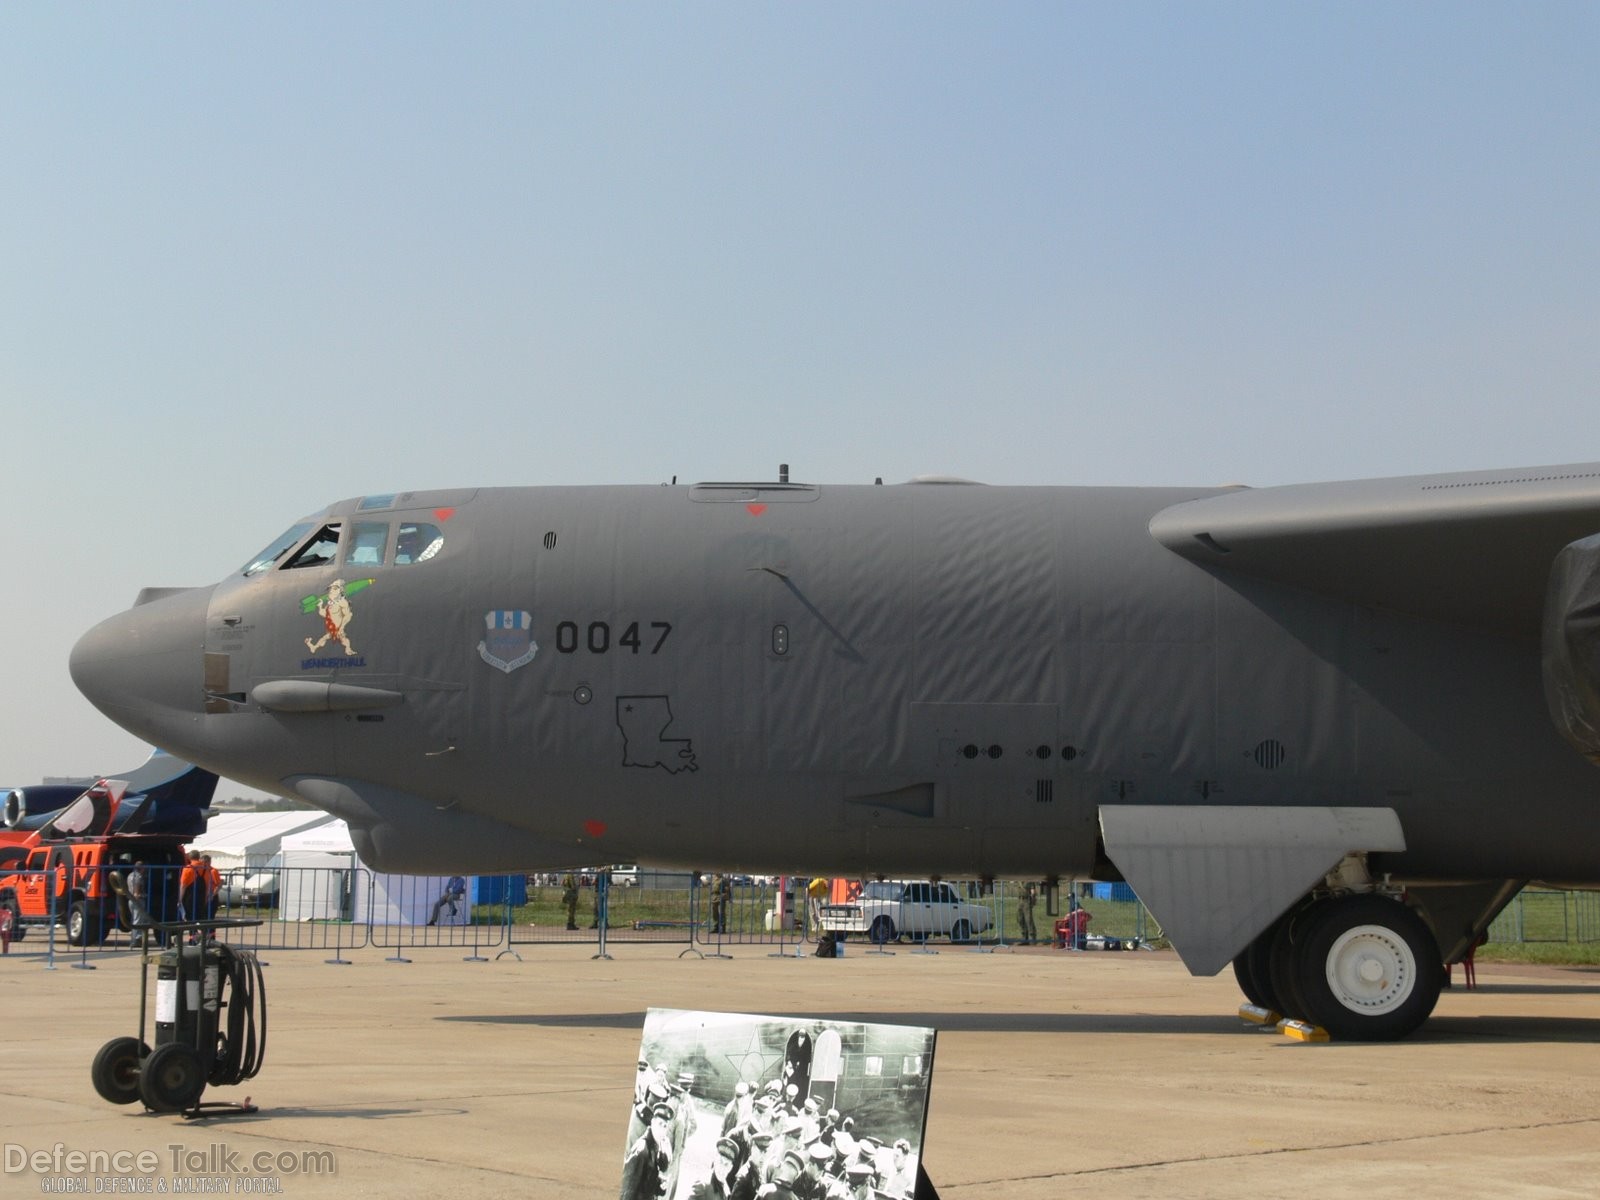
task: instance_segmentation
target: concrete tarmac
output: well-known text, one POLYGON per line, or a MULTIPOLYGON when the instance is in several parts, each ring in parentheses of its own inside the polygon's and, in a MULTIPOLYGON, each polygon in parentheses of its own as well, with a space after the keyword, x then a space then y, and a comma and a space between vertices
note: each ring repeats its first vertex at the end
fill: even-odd
POLYGON ((876 955, 853 943, 841 961, 768 957, 766 947, 732 947, 732 960, 678 957, 679 946, 616 945, 612 961, 592 961, 589 946, 519 946, 523 961, 464 962, 461 948, 416 949, 409 964, 389 962, 378 949, 355 952, 351 966, 328 965, 318 950, 268 953, 269 1042, 263 1072, 245 1086, 207 1089, 205 1100, 254 1098, 256 1115, 192 1120, 106 1104, 90 1086, 90 1061, 108 1038, 137 1032, 138 955, 99 955, 97 970, 45 969, 33 942, 0 962, 1 1197, 48 1194, 67 1189, 326 1196, 603 1198, 617 1196, 642 1022, 649 1006, 825 1017, 932 1026, 939 1029, 924 1164, 944 1200, 1243 1196, 1592 1197, 1600 1193, 1600 969, 1479 966, 1477 991, 1447 991, 1425 1029, 1403 1044, 1306 1044, 1241 1024, 1232 974, 1193 980, 1170 953, 1066 953, 1045 948, 876 955), (72 1152, 123 1153, 110 1169, 70 1170, 72 1152), (331 1173, 300 1169, 307 1153, 325 1152, 331 1173))

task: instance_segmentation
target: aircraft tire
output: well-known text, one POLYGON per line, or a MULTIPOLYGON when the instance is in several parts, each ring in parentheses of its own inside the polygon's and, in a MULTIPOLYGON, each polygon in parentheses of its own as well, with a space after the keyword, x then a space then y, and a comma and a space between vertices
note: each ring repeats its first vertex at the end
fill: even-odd
POLYGON ((886 916, 879 916, 872 922, 868 932, 869 940, 880 946, 896 939, 896 931, 893 921, 886 916))
POLYGON ((1282 1011, 1270 983, 1269 956, 1277 925, 1276 921, 1246 946, 1232 961, 1234 975, 1242 993, 1251 1004, 1277 1012, 1282 1011))
POLYGON ((175 1112, 185 1110, 197 1102, 206 1085, 206 1074, 200 1056, 191 1046, 176 1041, 159 1045, 144 1063, 138 1082, 139 1095, 148 1109, 158 1112, 175 1112))
POLYGON ((1397 900, 1370 893, 1342 897, 1326 904, 1307 928, 1299 952, 1299 989, 1309 1011, 1308 1018, 1339 1039, 1367 1041, 1398 1040, 1415 1030, 1434 1010, 1443 982, 1442 959, 1432 932, 1418 914, 1397 900))
POLYGON ((1282 1004, 1271 983, 1270 955, 1278 922, 1274 922, 1247 946, 1243 954, 1247 971, 1261 997, 1258 1003, 1274 1012, 1283 1013, 1282 1004))
POLYGON ((102 1098, 113 1104, 127 1105, 140 1099, 139 1080, 143 1062, 150 1054, 150 1047, 135 1037, 119 1037, 107 1042, 96 1055, 91 1068, 91 1078, 96 1091, 102 1098))
POLYGON ((1267 988, 1279 1003, 1274 1007, 1283 1017, 1310 1021, 1309 1006, 1300 991, 1300 960, 1306 932, 1321 912, 1326 901, 1315 901, 1309 904, 1289 911, 1269 930, 1272 934, 1271 944, 1265 955, 1267 988))
POLYGON ((1236 982, 1248 1002, 1254 1005, 1265 1006, 1252 978, 1250 977, 1246 963, 1246 952, 1242 951, 1231 962, 1236 982))

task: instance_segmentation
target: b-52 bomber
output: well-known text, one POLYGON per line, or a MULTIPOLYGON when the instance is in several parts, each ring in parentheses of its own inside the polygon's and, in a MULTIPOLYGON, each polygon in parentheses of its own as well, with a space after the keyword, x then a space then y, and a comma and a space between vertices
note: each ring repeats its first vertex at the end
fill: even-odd
POLYGON ((777 482, 456 490, 359 496, 305 519, 214 586, 153 590, 84 635, 70 656, 77 687, 122 727, 210 771, 306 800, 348 820, 361 859, 378 871, 492 872, 641 859, 699 869, 1127 880, 1162 923, 1193 974, 1233 969, 1250 999, 1354 1039, 1402 1038, 1431 1013, 1443 980, 1523 884, 1600 885, 1595 829, 1600 763, 1600 464, 1258 488, 998 487, 942 478, 863 487, 777 482))

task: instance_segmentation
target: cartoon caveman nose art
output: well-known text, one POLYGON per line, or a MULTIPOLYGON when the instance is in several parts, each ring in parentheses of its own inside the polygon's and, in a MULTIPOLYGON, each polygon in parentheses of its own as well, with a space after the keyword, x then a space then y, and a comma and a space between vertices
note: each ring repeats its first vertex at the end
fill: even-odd
POLYGON ((344 580, 333 580, 326 594, 303 597, 301 602, 303 614, 309 615, 314 612, 323 619, 324 634, 314 642, 308 636, 305 640, 306 648, 314 654, 332 638, 339 642, 345 654, 353 657, 355 653, 346 631, 354 614, 348 597, 372 584, 372 579, 354 580, 347 585, 344 580))

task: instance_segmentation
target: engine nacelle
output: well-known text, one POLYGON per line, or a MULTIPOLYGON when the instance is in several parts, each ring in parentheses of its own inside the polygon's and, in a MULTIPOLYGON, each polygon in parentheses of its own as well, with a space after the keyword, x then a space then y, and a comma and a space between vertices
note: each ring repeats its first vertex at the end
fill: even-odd
POLYGON ((40 786, 13 788, 6 793, 3 810, 3 823, 6 828, 37 828, 49 816, 77 798, 83 790, 77 786, 40 786), (26 820, 31 816, 35 819, 30 823, 26 820))
POLYGON ((1592 762, 1600 766, 1600 534, 1567 544, 1555 557, 1547 587, 1542 630, 1542 659, 1544 688, 1551 716, 1562 735, 1592 762))

